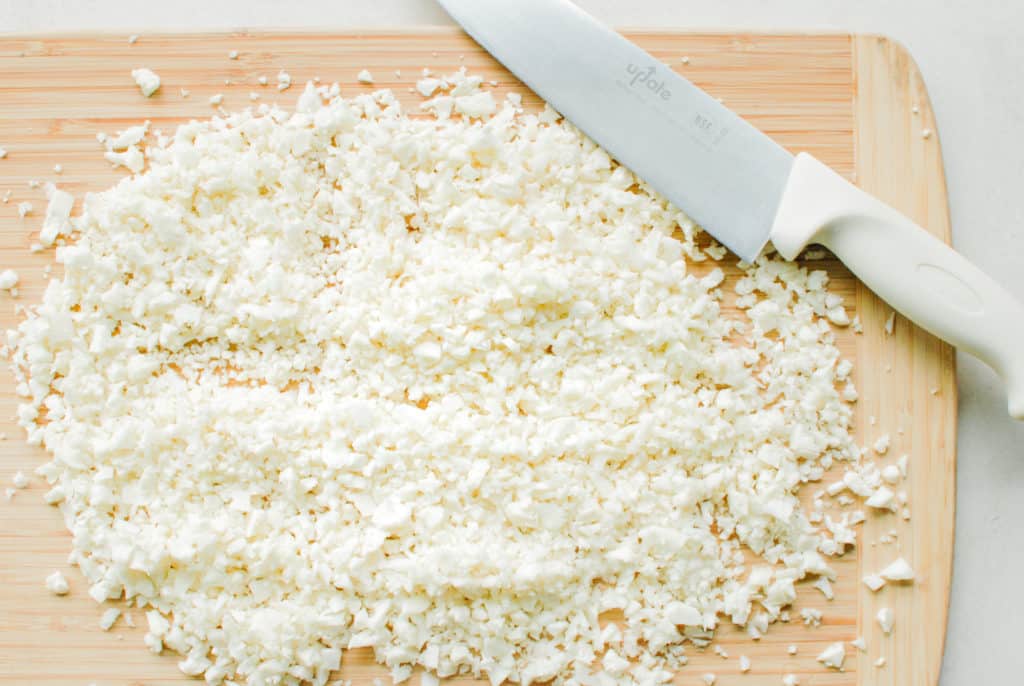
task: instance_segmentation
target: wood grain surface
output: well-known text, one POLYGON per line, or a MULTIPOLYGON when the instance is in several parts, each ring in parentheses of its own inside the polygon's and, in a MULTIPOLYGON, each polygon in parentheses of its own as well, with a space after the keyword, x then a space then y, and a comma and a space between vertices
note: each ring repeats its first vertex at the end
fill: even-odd
MULTIPOLYGON (((0 294, 0 322, 6 330, 19 320, 18 308, 38 302, 46 282, 42 268, 53 261, 53 252, 30 253, 46 203, 42 187, 30 188, 28 180, 53 181, 77 196, 108 187, 124 174, 105 162, 94 134, 114 131, 146 119, 167 132, 185 120, 213 115, 208 97, 222 92, 227 110, 250 106, 250 94, 290 107, 305 80, 339 81, 347 94, 369 89, 354 79, 360 69, 371 69, 379 87, 390 87, 413 108, 420 98, 409 91, 424 67, 447 73, 461 66, 499 82, 497 91, 526 90, 467 37, 451 29, 412 32, 144 35, 133 45, 122 35, 0 37, 0 144, 9 154, 0 163, 0 196, 10 189, 10 201, 0 205, 0 269, 14 267, 22 277, 19 298, 0 294), (128 72, 143 65, 162 77, 162 89, 151 99, 141 97, 128 72), (275 87, 277 71, 284 67, 297 85, 281 94, 275 87), (35 212, 19 220, 16 204, 31 201, 35 212)), ((833 601, 802 585, 791 622, 777 624, 757 643, 725 624, 716 639, 730 657, 692 649, 690 664, 675 680, 679 685, 702 684, 702 674, 715 673, 718 685, 776 686, 785 673, 799 676, 801 686, 933 686, 937 680, 944 638, 953 546, 956 395, 951 349, 897 316, 893 336, 883 331, 890 310, 835 260, 814 263, 830 272, 833 287, 863 322, 863 335, 848 329, 838 334, 842 353, 854 361, 858 390, 857 435, 865 445, 890 432, 894 443, 884 462, 908 453, 911 519, 873 515, 863 528, 857 549, 835 563, 840 576, 833 601), (902 554, 918 572, 918 583, 869 592, 859 580, 902 554), (814 658, 827 644, 863 636, 869 649, 861 655, 849 644, 845 672, 826 671, 814 658), (894 609, 897 630, 885 637, 873 617, 881 606, 894 609), (821 627, 804 627, 797 614, 805 606, 823 610, 821 627), (752 671, 740 674, 738 656, 750 657, 752 671), (897 543, 880 543, 878 538, 895 528, 897 543)), ((639 44, 707 90, 792 151, 807 150, 948 241, 949 226, 940 149, 933 122, 925 87, 912 60, 899 45, 874 36, 694 34, 646 31, 629 33, 639 44)), ((139 609, 128 609, 136 628, 121 620, 107 633, 98 624, 102 609, 87 596, 84 579, 65 563, 71 541, 58 510, 43 504, 44 482, 32 475, 30 487, 0 501, 0 685, 155 686, 197 682, 178 673, 176 655, 152 655, 142 644, 144 619, 139 609), (58 568, 71 580, 71 595, 59 599, 45 590, 44 577, 58 568)), ((17 469, 29 474, 46 459, 43 450, 26 446, 13 418, 18 401, 9 372, 0 372, 0 487, 8 487, 17 469)), ((386 675, 366 649, 345 654, 341 675, 362 685, 386 675)), ((819 488, 811 484, 803 492, 808 499, 819 488)))

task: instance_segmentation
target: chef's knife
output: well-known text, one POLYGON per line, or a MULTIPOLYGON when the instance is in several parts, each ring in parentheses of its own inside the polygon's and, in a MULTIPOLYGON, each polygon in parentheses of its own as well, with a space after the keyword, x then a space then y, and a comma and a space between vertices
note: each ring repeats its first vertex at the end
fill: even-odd
POLYGON ((744 260, 754 261, 769 240, 785 259, 794 259, 810 242, 826 246, 883 299, 921 327, 980 358, 1005 378, 1010 415, 1024 420, 1024 307, 987 275, 904 215, 864 192, 807 153, 793 155, 686 79, 567 0, 438 0, 448 13, 480 44, 542 98, 744 260))

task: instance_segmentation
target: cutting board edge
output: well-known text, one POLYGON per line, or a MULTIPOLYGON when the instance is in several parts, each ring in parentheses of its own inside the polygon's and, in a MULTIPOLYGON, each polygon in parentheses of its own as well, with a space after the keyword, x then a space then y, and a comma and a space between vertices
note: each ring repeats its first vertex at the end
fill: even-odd
MULTIPOLYGON (((0 40, 10 39, 27 40, 35 39, 46 40, 73 39, 123 39, 136 34, 141 42, 149 38, 204 38, 214 36, 260 37, 306 37, 318 35, 336 37, 359 35, 393 35, 398 34, 463 36, 471 40, 461 28, 452 25, 434 24, 423 24, 393 27, 380 26, 346 27, 333 30, 328 27, 299 26, 276 29, 261 27, 224 27, 183 31, 154 30, 150 27, 123 28, 116 30, 96 30, 90 29, 42 31, 0 31, 0 40)), ((775 29, 771 30, 710 28, 706 29, 680 26, 618 25, 614 28, 620 33, 634 35, 656 35, 722 37, 756 36, 785 38, 794 37, 818 38, 872 36, 876 34, 864 34, 836 29, 832 30, 775 29)))
MULTIPOLYGON (((858 343, 858 354, 873 355, 916 371, 926 364, 938 370, 938 377, 927 384, 905 384, 895 398, 872 386, 881 382, 877 371, 858 383, 866 398, 878 401, 878 407, 859 406, 862 417, 873 410, 878 417, 898 412, 901 405, 915 407, 911 430, 916 472, 911 480, 911 505, 941 501, 944 507, 929 510, 928 527, 912 526, 913 538, 910 544, 923 588, 890 604, 905 617, 904 626, 913 630, 894 633, 888 670, 873 669, 867 654, 858 654, 859 673, 866 676, 861 686, 937 686, 945 644, 952 576, 955 527, 955 489, 957 396, 953 348, 901 318, 892 337, 863 336, 858 343), (937 489, 942 491, 941 499, 934 497, 937 489)), ((852 56, 854 77, 854 153, 857 184, 903 211, 947 244, 952 243, 946 180, 936 121, 921 71, 906 46, 880 33, 853 35, 852 56), (922 174, 917 184, 906 183, 918 173, 922 174)), ((867 331, 880 331, 891 310, 858 280, 858 308, 867 331)), ((883 603, 879 595, 864 592, 860 615, 861 629, 870 624, 877 634, 874 609, 883 603)), ((862 545, 861 565, 871 555, 870 548, 862 545)))

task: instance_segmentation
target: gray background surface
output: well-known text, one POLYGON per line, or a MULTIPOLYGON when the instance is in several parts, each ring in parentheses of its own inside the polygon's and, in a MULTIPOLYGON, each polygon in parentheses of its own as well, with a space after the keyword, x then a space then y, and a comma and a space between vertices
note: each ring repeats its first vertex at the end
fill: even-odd
MULTIPOLYGON (((580 4, 605 22, 621 27, 666 27, 692 29, 824 30, 883 33, 904 43, 917 60, 931 94, 945 158, 956 248, 1024 300, 1024 38, 1024 3, 1019 0, 772 0, 578 0, 580 4)), ((983 365, 965 356, 959 356, 960 424, 955 569, 942 686, 1000 686, 1024 683, 1024 596, 1019 588, 1024 575, 1024 424, 1007 419, 1001 383, 983 365)), ((175 0, 171 3, 131 0, 0 0, 0 33, 87 29, 144 33, 148 30, 284 27, 340 28, 450 23, 446 15, 430 0, 325 1, 286 2, 274 0, 175 0)))

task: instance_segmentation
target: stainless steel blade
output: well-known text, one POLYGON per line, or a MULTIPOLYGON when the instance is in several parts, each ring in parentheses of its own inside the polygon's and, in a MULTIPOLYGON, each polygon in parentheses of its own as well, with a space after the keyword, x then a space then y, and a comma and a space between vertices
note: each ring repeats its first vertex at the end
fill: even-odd
POLYGON ((754 260, 767 241, 793 160, 786 150, 696 86, 620 35, 604 26, 567 0, 439 0, 440 4, 477 41, 538 95, 743 259, 754 260))

